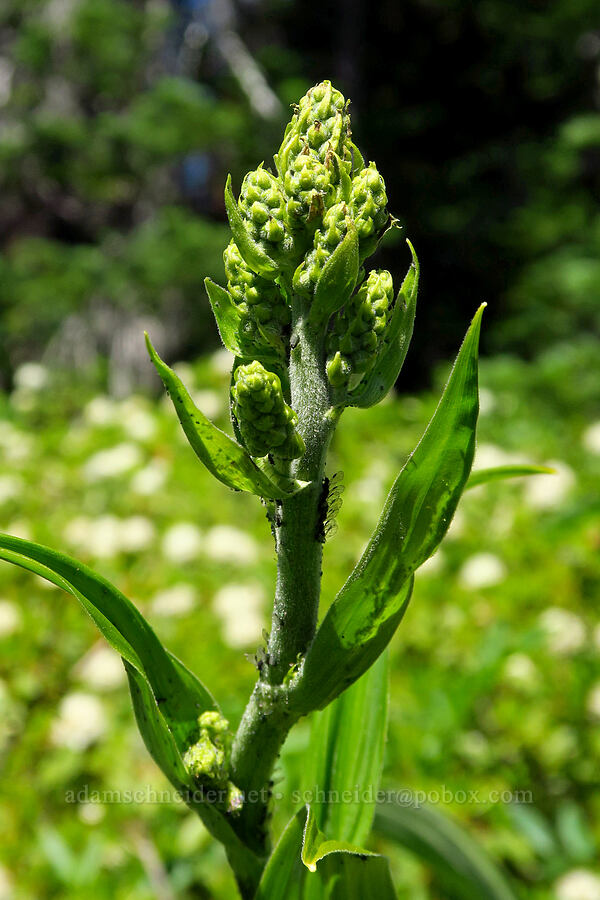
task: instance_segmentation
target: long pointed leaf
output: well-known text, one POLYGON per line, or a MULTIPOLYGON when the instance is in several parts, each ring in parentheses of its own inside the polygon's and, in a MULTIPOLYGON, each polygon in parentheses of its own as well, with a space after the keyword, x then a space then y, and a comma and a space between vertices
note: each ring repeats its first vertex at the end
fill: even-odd
POLYGON ((412 262, 400 289, 389 326, 386 333, 384 346, 379 354, 374 367, 370 374, 355 390, 350 393, 347 401, 348 405, 364 408, 372 406, 384 398, 397 380, 403 365, 412 338, 416 309, 419 278, 419 263, 413 245, 407 240, 412 256, 412 262))
POLYGON ((441 886, 444 898, 452 900, 516 900, 516 896, 501 873, 473 839, 457 824, 432 808, 423 806, 406 806, 386 804, 379 807, 375 817, 375 831, 380 835, 408 849, 430 866, 441 886))
POLYGON ((128 679, 134 712, 139 731, 150 754, 159 767, 177 789, 182 791, 188 785, 189 779, 174 737, 160 711, 146 678, 124 658, 124 664, 128 679))
POLYGON ((478 342, 483 305, 476 314, 464 340, 439 404, 420 442, 407 461, 391 489, 378 524, 361 558, 327 613, 307 654, 290 699, 303 712, 323 707, 365 671, 390 640, 408 602, 412 575, 419 566, 434 552, 447 530, 469 475, 473 459, 478 408, 478 342))
POLYGON ((239 339, 239 333, 240 315, 228 291, 207 277, 204 283, 211 305, 221 339, 225 347, 234 356, 243 360, 259 358, 265 364, 281 364, 284 354, 283 343, 281 352, 269 346, 266 340, 259 348, 244 349, 239 339))
POLYGON ((206 291, 211 305, 221 339, 226 349, 235 356, 243 356, 238 339, 238 331, 240 315, 228 291, 207 277, 204 282, 206 291))
POLYGON ((387 726, 389 683, 389 654, 385 650, 372 667, 357 681, 323 711, 315 713, 311 726, 311 738, 307 758, 306 789, 312 793, 312 806, 319 828, 336 839, 361 845, 368 839, 375 810, 375 801, 382 769, 387 726))
POLYGON ((523 464, 515 464, 476 470, 472 472, 466 484, 465 490, 467 490, 493 481, 525 476, 540 474, 555 474, 555 470, 549 467, 544 466, 523 464))
POLYGON ((354 223, 348 218, 348 229, 344 238, 336 248, 324 267, 316 286, 315 292, 310 308, 309 321, 315 328, 323 325, 328 321, 332 314, 342 307, 350 297, 356 285, 359 270, 358 235, 354 223))
POLYGON ((245 449, 211 422, 194 404, 187 390, 175 372, 160 359, 147 334, 146 341, 150 356, 171 398, 183 429, 194 452, 215 478, 234 490, 246 491, 267 499, 280 499, 292 495, 305 487, 306 483, 288 479, 284 488, 282 476, 271 477, 259 468, 245 449))

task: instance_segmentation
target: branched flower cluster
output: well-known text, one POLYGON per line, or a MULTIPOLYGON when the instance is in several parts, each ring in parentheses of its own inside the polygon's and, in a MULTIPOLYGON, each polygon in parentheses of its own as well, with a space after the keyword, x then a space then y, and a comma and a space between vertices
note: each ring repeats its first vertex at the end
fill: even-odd
POLYGON ((327 374, 338 406, 349 402, 349 395, 370 371, 384 344, 384 334, 394 306, 393 286, 389 272, 374 272, 366 276, 361 263, 375 250, 390 221, 384 182, 374 163, 366 164, 351 138, 348 102, 327 80, 309 90, 296 107, 275 159, 275 174, 262 165, 245 176, 237 202, 227 186, 226 201, 233 237, 224 254, 228 296, 236 316, 237 351, 232 386, 234 424, 247 450, 254 458, 267 456, 287 460, 300 457, 305 448, 295 428, 296 418, 277 373, 287 371, 295 296, 314 310, 314 325, 323 331, 327 358, 327 374))

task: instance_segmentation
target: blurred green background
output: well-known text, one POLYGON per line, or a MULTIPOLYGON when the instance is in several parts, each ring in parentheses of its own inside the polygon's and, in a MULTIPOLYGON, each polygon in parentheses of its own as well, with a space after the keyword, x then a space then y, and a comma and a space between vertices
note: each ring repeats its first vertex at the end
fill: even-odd
MULTIPOLYGON (((139 604, 168 646, 199 674, 235 723, 256 675, 250 661, 267 623, 275 563, 265 513, 254 498, 228 493, 195 463, 145 357, 141 335, 144 327, 193 388, 200 408, 226 428, 229 357, 220 349, 202 283, 205 274, 223 282, 221 254, 227 240, 221 189, 229 170, 238 186, 244 172, 275 152, 291 103, 321 78, 330 78, 351 98, 355 139, 385 176, 391 207, 419 252, 423 276, 414 344, 396 394, 373 410, 345 412, 332 455, 330 471, 344 470, 346 489, 337 535, 326 546, 324 600, 332 599, 369 535, 392 480, 427 422, 467 323, 481 299, 487 300, 477 466, 523 461, 553 464, 558 474, 480 488, 465 496, 444 547, 421 569, 411 607, 395 640, 391 724, 383 786, 442 792, 454 798, 438 807, 459 819, 506 869, 518 896, 530 900, 600 900, 600 620, 597 613, 600 578, 600 214, 600 15, 592 0, 449 2, 422 0, 304 4, 297 0, 4 0, 0 22, 0 529, 61 547, 92 564, 139 604), (530 790, 531 804, 509 800, 530 790)), ((50 898, 232 898, 234 889, 221 852, 181 803, 67 803, 67 792, 167 788, 135 731, 119 659, 103 645, 72 599, 4 565, 0 579, 0 900, 50 898)), ((399 898, 428 900, 446 895, 415 859, 379 841, 392 858, 399 898)), ((284 793, 297 784, 308 732, 302 723, 289 739, 277 773, 284 793)), ((373 262, 401 278, 410 261, 402 240, 389 240, 373 262)), ((278 828, 293 810, 283 800, 275 813, 278 828)))

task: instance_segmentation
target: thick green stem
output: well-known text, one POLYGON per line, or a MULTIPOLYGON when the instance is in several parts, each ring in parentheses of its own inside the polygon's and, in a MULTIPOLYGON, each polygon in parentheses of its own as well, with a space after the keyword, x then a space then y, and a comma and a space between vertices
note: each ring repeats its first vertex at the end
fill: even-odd
POLYGON ((235 828, 242 838, 255 852, 265 854, 269 850, 266 825, 273 767, 287 734, 297 718, 287 709, 284 679, 290 669, 306 651, 315 634, 320 592, 323 531, 323 520, 326 510, 326 498, 322 495, 326 453, 339 415, 332 409, 329 387, 325 371, 324 336, 311 331, 306 322, 307 305, 297 298, 293 302, 292 348, 290 358, 290 380, 292 405, 298 416, 298 428, 306 444, 306 453, 293 468, 295 477, 312 482, 302 492, 277 504, 275 531, 278 564, 274 608, 266 661, 235 738, 232 753, 232 780, 245 792, 246 800, 235 828))

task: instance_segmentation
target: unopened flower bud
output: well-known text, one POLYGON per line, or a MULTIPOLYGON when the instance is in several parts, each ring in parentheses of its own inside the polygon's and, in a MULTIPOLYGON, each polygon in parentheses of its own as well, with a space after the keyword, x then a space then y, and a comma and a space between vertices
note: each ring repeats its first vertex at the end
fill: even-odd
POLYGON ((330 383, 335 387, 345 387, 352 391, 373 366, 382 343, 393 300, 393 283, 391 274, 385 270, 375 270, 370 273, 367 280, 351 299, 345 308, 335 317, 333 328, 328 338, 327 347, 328 355, 327 372, 330 383))
POLYGON ((258 275, 245 263, 234 241, 232 239, 223 254, 228 291, 240 314, 239 337, 242 348, 259 356, 262 348, 272 348, 285 355, 285 349, 291 316, 291 312, 277 284, 258 275))
POLYGON ((293 242, 285 221, 286 203, 280 182, 270 172, 260 167, 245 176, 242 186, 238 204, 248 232, 252 239, 264 247, 265 251, 274 258, 281 259, 293 249, 293 242))
POLYGON ((346 110, 347 104, 342 94, 331 86, 330 81, 324 81, 309 90, 301 100, 287 129, 279 152, 276 158, 279 174, 285 173, 298 155, 307 150, 321 162, 325 163, 327 154, 332 152, 344 157, 344 142, 348 139, 349 127, 349 117, 346 110))
POLYGON ((315 233, 313 243, 313 249, 308 252, 304 260, 293 275, 293 286, 296 291, 307 294, 313 294, 317 283, 325 266, 335 250, 344 238, 348 228, 349 209, 344 202, 339 202, 333 206, 325 213, 322 225, 315 233))
POLYGON ((349 207, 358 232, 360 255, 362 260, 373 252, 386 226, 389 216, 386 208, 387 200, 384 180, 372 162, 353 178, 349 207))
POLYGON ((198 740, 188 748, 183 757, 183 761, 187 769, 198 781, 219 783, 227 781, 227 771, 231 737, 229 731, 229 723, 217 710, 207 710, 198 717, 198 724, 200 732, 198 740))
POLYGON ((239 366, 235 369, 232 391, 234 410, 244 443, 252 456, 263 457, 269 454, 284 459, 292 459, 300 457, 304 452, 304 442, 296 430, 297 416, 293 409, 285 403, 280 380, 275 373, 267 371, 261 363, 255 360, 251 364, 239 366))
POLYGON ((223 796, 217 803, 228 813, 235 815, 239 812, 243 805, 244 798, 242 793, 233 782, 229 780, 229 772, 232 737, 227 720, 216 710, 207 710, 198 717, 199 739, 190 746, 183 756, 183 761, 188 771, 199 784, 218 788, 223 796))
POLYGON ((314 156, 309 153, 301 153, 295 157, 283 178, 284 188, 288 197, 287 206, 288 220, 292 228, 307 224, 321 218, 325 209, 329 206, 334 190, 331 167, 323 164, 314 156))

